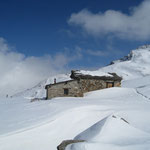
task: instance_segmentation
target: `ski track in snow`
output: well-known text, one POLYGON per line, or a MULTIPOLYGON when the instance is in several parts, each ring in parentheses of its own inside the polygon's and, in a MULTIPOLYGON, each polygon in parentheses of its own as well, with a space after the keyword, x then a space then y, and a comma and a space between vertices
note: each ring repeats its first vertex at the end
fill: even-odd
POLYGON ((148 100, 150 101, 150 98, 147 96, 143 94, 138 91, 138 88, 136 88, 136 92, 140 95, 144 97, 148 100))

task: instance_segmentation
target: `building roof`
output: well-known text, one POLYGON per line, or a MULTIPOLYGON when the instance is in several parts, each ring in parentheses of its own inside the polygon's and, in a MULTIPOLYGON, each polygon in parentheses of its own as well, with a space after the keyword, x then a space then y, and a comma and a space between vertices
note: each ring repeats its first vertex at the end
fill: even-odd
POLYGON ((122 79, 122 77, 120 77, 115 73, 109 73, 102 75, 101 74, 99 75, 95 74, 97 75, 91 74, 87 74, 82 71, 74 70, 71 71, 71 76, 69 76, 73 79, 93 79, 106 80, 121 81, 122 79))
POLYGON ((52 87, 51 86, 65 83, 67 84, 69 82, 76 81, 74 80, 87 79, 95 79, 99 80, 112 81, 120 81, 123 79, 120 77, 115 73, 106 73, 98 76, 98 75, 87 74, 83 74, 83 70, 82 72, 77 70, 73 70, 72 69, 71 74, 70 76, 72 80, 69 80, 56 83, 46 85, 45 88, 46 90, 48 87, 52 87))

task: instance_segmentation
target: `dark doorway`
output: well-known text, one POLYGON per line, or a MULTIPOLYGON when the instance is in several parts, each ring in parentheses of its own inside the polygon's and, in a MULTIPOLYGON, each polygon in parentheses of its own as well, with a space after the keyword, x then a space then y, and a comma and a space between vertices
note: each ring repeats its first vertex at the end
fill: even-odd
POLYGON ((108 88, 114 87, 114 82, 107 82, 106 85, 107 89, 108 88))
POLYGON ((68 95, 69 93, 69 89, 65 88, 64 91, 64 95, 68 95))

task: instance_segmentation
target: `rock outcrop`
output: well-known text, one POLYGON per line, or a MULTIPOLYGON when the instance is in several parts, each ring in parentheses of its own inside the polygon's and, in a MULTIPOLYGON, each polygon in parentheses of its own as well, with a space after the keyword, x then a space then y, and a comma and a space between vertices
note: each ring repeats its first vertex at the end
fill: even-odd
POLYGON ((68 146, 67 145, 75 143, 84 142, 84 140, 64 140, 64 142, 63 140, 61 144, 57 146, 57 150, 66 150, 64 149, 68 146))

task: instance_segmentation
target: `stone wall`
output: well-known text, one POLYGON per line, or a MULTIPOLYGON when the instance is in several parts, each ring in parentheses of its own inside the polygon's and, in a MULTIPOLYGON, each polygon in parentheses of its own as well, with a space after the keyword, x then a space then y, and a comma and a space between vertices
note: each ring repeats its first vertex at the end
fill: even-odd
POLYGON ((102 80, 90 79, 81 79, 80 82, 80 84, 82 88, 83 93, 96 90, 102 89, 106 88, 106 82, 102 80))
POLYGON ((71 80, 73 81, 68 81, 61 83, 53 84, 52 86, 48 87, 47 92, 47 99, 50 99, 54 97, 83 97, 83 93, 78 80, 71 80), (64 94, 64 89, 68 89, 68 95, 64 94))
POLYGON ((122 84, 118 81, 107 81, 96 79, 82 79, 78 80, 73 80, 60 83, 49 85, 51 86, 47 88, 47 99, 50 99, 56 97, 83 97, 83 94, 90 91, 93 91, 101 89, 107 88, 107 82, 109 83, 113 83, 113 86, 116 87, 120 87, 121 85, 122 84), (68 94, 66 94, 64 93, 64 89, 68 89, 68 94))
POLYGON ((114 87, 121 87, 121 82, 117 81, 114 82, 114 87))

